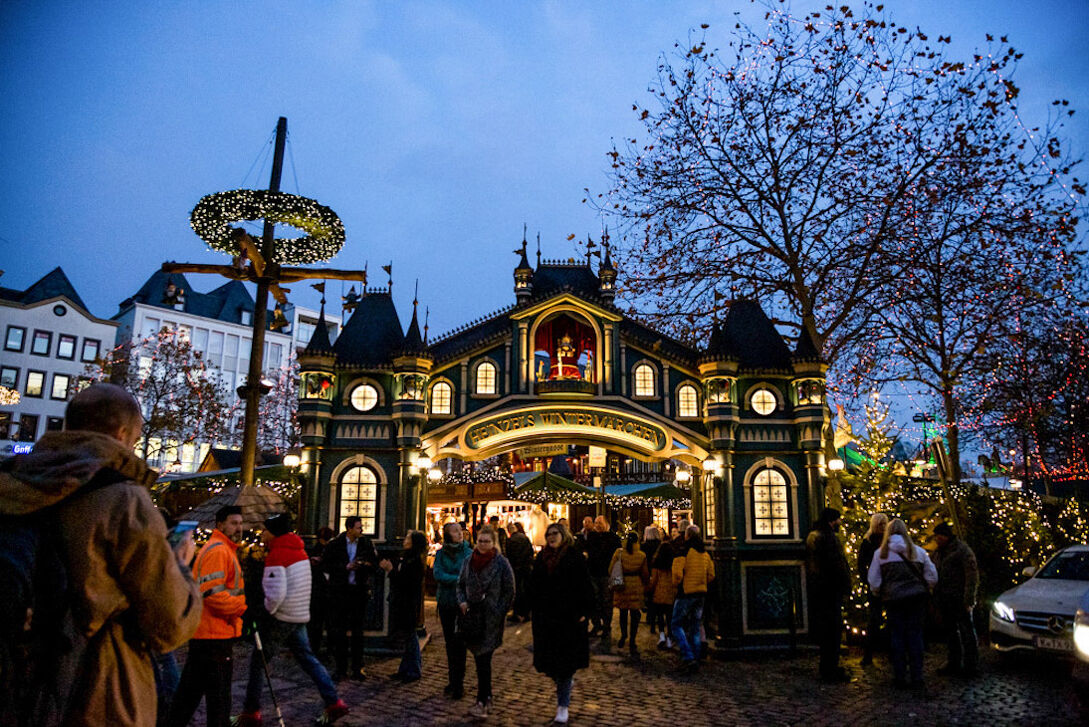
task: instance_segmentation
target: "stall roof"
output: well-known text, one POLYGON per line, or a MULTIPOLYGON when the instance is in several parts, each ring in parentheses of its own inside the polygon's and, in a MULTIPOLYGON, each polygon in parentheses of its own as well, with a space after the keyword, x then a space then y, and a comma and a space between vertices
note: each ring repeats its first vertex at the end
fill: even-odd
POLYGON ((513 494, 516 498, 520 494, 545 490, 552 491, 559 491, 589 495, 594 495, 598 492, 593 488, 582 485, 559 475, 550 472, 514 473, 515 487, 513 494))

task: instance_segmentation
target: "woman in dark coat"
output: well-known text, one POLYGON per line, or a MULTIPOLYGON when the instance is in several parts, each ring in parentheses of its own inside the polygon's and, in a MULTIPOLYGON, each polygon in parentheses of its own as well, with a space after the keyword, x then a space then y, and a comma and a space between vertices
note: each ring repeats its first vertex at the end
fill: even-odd
POLYGON ((514 574, 509 562, 499 551, 496 532, 489 526, 484 526, 477 535, 477 544, 469 558, 463 563, 457 585, 457 598, 463 619, 467 624, 476 621, 480 628, 467 630, 464 635, 466 647, 473 653, 478 679, 478 697, 469 714, 478 719, 486 718, 491 710, 492 696, 492 655, 502 642, 505 616, 515 596, 514 574))
POLYGON ((422 602, 427 544, 426 536, 421 531, 410 531, 403 540, 404 553, 395 567, 387 558, 380 561, 379 565, 390 577, 390 631, 404 639, 404 651, 399 668, 392 678, 405 683, 417 681, 421 678, 422 661, 416 631, 419 621, 422 602))
POLYGON ((585 557, 574 546, 574 539, 567 528, 557 523, 548 525, 545 533, 546 545, 536 558, 531 583, 533 644, 535 669, 553 679, 557 689, 557 712, 553 724, 567 724, 574 671, 589 666, 589 644, 587 622, 595 607, 594 593, 585 557))

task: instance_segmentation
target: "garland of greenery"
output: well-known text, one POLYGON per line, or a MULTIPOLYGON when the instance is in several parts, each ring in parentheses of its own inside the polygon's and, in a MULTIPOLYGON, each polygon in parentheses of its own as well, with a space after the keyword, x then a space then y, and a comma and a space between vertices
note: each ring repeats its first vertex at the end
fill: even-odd
POLYGON ((341 249, 345 241, 345 232, 342 222, 333 210, 309 198, 274 191, 241 189, 215 193, 201 198, 190 214, 190 226, 212 249, 234 255, 238 253, 233 223, 245 220, 252 221, 260 220, 289 225, 307 233, 304 237, 275 239, 272 261, 279 264, 302 264, 328 260, 341 249))

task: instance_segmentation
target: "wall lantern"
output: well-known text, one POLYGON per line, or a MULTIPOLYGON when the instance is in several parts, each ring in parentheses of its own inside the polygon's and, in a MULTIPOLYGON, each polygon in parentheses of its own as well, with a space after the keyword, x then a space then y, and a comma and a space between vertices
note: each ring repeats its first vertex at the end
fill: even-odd
POLYGON ((443 475, 442 471, 437 467, 431 467, 427 473, 427 478, 430 483, 436 483, 442 479, 443 475))
POLYGON ((708 473, 717 471, 719 468, 719 464, 717 460, 713 458, 709 458, 703 461, 702 466, 703 470, 708 473))
POLYGON ((425 455, 421 455, 414 460, 414 465, 418 471, 422 474, 424 473, 432 467, 432 461, 425 455))
POLYGON ((282 461, 284 466, 294 469, 300 466, 301 460, 300 454, 297 451, 293 450, 285 454, 282 461))
POLYGON ((690 481, 691 477, 690 471, 686 469, 682 469, 678 468, 676 475, 676 482, 684 484, 690 481))
POLYGON ((829 470, 836 472, 844 470, 845 464, 843 460, 837 457, 829 460, 827 466, 829 470))

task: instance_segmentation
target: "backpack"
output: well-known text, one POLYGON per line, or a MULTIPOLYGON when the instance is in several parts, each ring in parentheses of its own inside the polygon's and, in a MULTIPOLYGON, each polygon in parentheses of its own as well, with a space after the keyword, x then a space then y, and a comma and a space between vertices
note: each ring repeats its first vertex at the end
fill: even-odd
MULTIPOLYGON (((70 589, 62 535, 57 525, 56 512, 61 504, 127 478, 114 470, 102 469, 89 481, 62 501, 27 515, 0 515, 0 609, 0 727, 49 727, 61 725, 90 640, 76 624, 72 611, 74 596, 70 589)), ((14 458, 0 466, 10 473, 14 458)))

